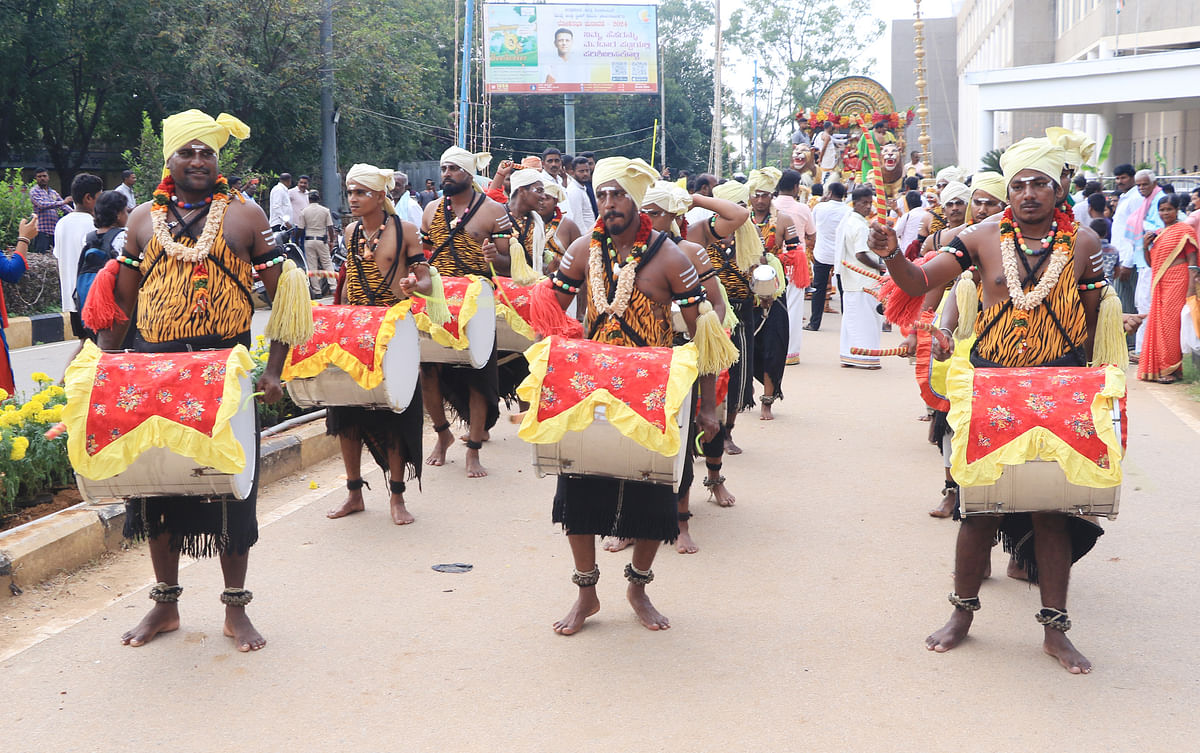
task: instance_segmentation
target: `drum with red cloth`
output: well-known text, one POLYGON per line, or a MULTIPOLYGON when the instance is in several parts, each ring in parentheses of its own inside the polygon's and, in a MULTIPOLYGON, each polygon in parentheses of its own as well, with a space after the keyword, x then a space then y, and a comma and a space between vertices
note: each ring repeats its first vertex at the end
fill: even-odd
POLYGON ((531 303, 530 292, 534 285, 519 285, 510 278, 497 276, 493 278, 493 283, 496 287, 496 335, 496 350, 503 352, 521 353, 539 339, 531 324, 530 307, 531 303))
POLYGON ((1125 414, 1125 374, 1116 367, 975 368, 956 358, 948 379, 951 408, 948 420, 953 432, 951 473, 960 486, 960 506, 963 514, 1053 511, 1116 518, 1127 429, 1125 414))
POLYGON ((542 340, 526 351, 531 373, 518 389, 519 396, 530 403, 518 436, 534 445, 534 466, 540 475, 553 474, 590 475, 678 486, 687 454, 687 422, 690 418, 692 388, 697 372, 696 346, 634 348, 555 336, 542 340))
POLYGON ((162 353, 104 353, 89 341, 65 372, 67 403, 63 416, 68 432, 68 453, 84 498, 180 496, 247 499, 257 476, 258 455, 252 373, 256 364, 242 345, 229 350, 162 353))
POLYGON ((495 345, 496 329, 496 309, 492 285, 482 277, 442 277, 447 307, 450 313, 450 321, 443 325, 434 323, 426 313, 426 304, 420 297, 414 300, 412 310, 419 333, 420 360, 424 363, 468 364, 477 369, 487 364, 495 345))

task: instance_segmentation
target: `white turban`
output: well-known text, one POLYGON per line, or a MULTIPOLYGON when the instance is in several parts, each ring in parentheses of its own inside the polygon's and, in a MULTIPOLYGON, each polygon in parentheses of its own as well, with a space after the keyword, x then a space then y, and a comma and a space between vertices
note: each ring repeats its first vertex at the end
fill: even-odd
POLYGON ((440 157, 439 164, 452 164, 471 174, 475 174, 487 168, 493 156, 487 152, 474 154, 454 145, 446 150, 440 157))
POLYGON ((982 171, 972 176, 971 189, 974 191, 982 191, 1003 202, 1007 202, 1007 187, 1004 178, 1001 174, 990 171, 982 171))
POLYGON ((514 192, 519 188, 526 186, 543 183, 541 172, 537 170, 528 168, 522 168, 513 172, 510 177, 510 183, 511 191, 514 192))
POLYGON ((1077 168, 1083 164, 1090 162, 1096 147, 1096 142, 1084 133, 1060 127, 1048 127, 1045 132, 1048 140, 1063 148, 1066 153, 1065 164, 1070 167, 1077 168))
POLYGON ((654 183, 646 192, 643 202, 643 206, 655 205, 667 213, 677 216, 685 213, 691 207, 691 195, 674 183, 660 180, 654 183))
POLYGON ((779 181, 782 176, 782 172, 777 168, 770 166, 760 169, 752 170, 748 177, 746 185, 751 196, 759 192, 766 192, 773 193, 779 181))
POLYGON ((747 184, 743 184, 735 180, 730 180, 717 186, 713 190, 713 196, 720 199, 742 204, 747 204, 749 200, 750 194, 747 184))
POLYGON ((964 204, 969 203, 971 189, 962 182, 952 181, 941 189, 939 196, 940 203, 944 206, 952 201, 958 200, 962 200, 964 204))
POLYGON ((542 173, 541 178, 544 188, 546 194, 553 197, 559 203, 566 201, 566 194, 561 184, 552 176, 546 173, 542 173))
POLYGON ((597 161, 592 177, 593 186, 598 189, 602 184, 615 180, 630 196, 639 210, 642 205, 646 191, 659 177, 658 173, 641 158, 629 159, 622 157, 608 157, 597 161))
POLYGON ((177 150, 193 141, 199 141, 219 152, 232 136, 241 139, 250 137, 250 128, 236 117, 223 113, 214 118, 196 109, 192 109, 166 117, 162 123, 164 165, 177 150))
POLYGON ((941 182, 943 181, 964 183, 969 174, 965 170, 957 166, 951 165, 937 172, 935 182, 941 182))
POLYGON ((1017 173, 1027 169, 1038 171, 1050 177, 1056 184, 1061 178, 1066 158, 1066 152, 1062 147, 1045 138, 1028 137, 1007 148, 1000 158, 1000 162, 1006 186, 1010 184, 1017 173))
POLYGON ((395 187, 394 171, 390 169, 382 169, 369 164, 357 163, 350 168, 346 175, 346 185, 357 184, 373 191, 379 191, 383 194, 385 209, 388 214, 395 214, 394 205, 389 195, 390 191, 395 187))

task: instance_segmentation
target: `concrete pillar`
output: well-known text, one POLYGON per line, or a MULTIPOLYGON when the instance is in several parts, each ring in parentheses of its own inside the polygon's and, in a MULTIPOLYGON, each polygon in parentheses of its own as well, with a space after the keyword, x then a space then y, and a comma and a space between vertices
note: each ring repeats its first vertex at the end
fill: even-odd
MULTIPOLYGON (((1117 123, 1116 105, 1112 103, 1107 103, 1102 106, 1102 111, 1098 117, 1098 125, 1096 133, 1097 150, 1097 158, 1107 136, 1112 133, 1115 146, 1117 123)), ((1102 175, 1111 175, 1116 163, 1114 159, 1115 148, 1112 148, 1103 163, 1098 165, 1102 175)))
POLYGON ((979 112, 978 151, 980 159, 985 154, 995 148, 995 111, 984 109, 979 112))

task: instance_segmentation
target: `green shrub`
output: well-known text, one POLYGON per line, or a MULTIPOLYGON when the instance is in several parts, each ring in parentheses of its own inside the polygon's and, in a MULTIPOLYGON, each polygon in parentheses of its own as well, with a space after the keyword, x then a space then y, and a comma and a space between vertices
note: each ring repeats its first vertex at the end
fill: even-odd
POLYGON ((59 271, 56 258, 51 254, 26 254, 27 270, 23 278, 17 284, 3 283, 3 293, 9 316, 27 316, 43 313, 58 312, 61 308, 61 296, 59 271))

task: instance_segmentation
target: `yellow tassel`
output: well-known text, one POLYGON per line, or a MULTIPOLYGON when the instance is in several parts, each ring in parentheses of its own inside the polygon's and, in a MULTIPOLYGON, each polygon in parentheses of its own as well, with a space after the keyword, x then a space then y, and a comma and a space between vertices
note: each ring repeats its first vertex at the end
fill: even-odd
POLYGON ((700 375, 717 375, 723 370, 729 368, 738 361, 739 355, 737 349, 726 334, 719 319, 713 310, 711 303, 706 300, 699 304, 694 336, 692 341, 696 344, 698 353, 698 367, 700 375))
POLYGON ((736 266, 744 273, 749 273, 753 266, 757 265, 764 252, 760 236, 752 221, 748 220, 734 233, 734 238, 736 254, 736 266))
POLYGON ((1129 366, 1128 349, 1122 321, 1122 306, 1119 298, 1111 286, 1105 286, 1102 295, 1093 343, 1092 365, 1111 364, 1123 370, 1129 366))
POLYGON ((270 315, 264 334, 271 341, 282 342, 292 346, 304 345, 312 337, 314 328, 307 273, 289 259, 283 265, 277 284, 270 315))
POLYGON ((510 265, 510 278, 519 285, 530 285, 538 281, 541 277, 529 264, 526 258, 525 251, 520 243, 514 239, 510 241, 509 247, 510 265))
POLYGON ((971 273, 965 271, 960 277, 955 288, 956 303, 958 308, 958 324, 953 332, 956 342, 968 339, 973 333, 979 309, 978 292, 971 273))
POLYGON ((680 228, 678 224, 677 220, 673 220, 669 229, 672 236, 677 237, 681 237, 680 228))
POLYGON ((446 295, 440 272, 430 264, 429 269, 431 281, 431 292, 429 297, 426 301, 425 313, 433 324, 444 325, 452 319, 446 301, 446 295))
POLYGON ((777 285, 774 298, 777 298, 785 292, 786 288, 786 279, 782 265, 778 258, 773 254, 767 254, 768 264, 776 273, 776 281, 777 285))
POLYGON ((724 329, 732 332, 739 324, 736 313, 733 309, 728 298, 727 291, 721 281, 717 279, 717 284, 720 291, 725 313, 724 317, 721 323, 724 329))

